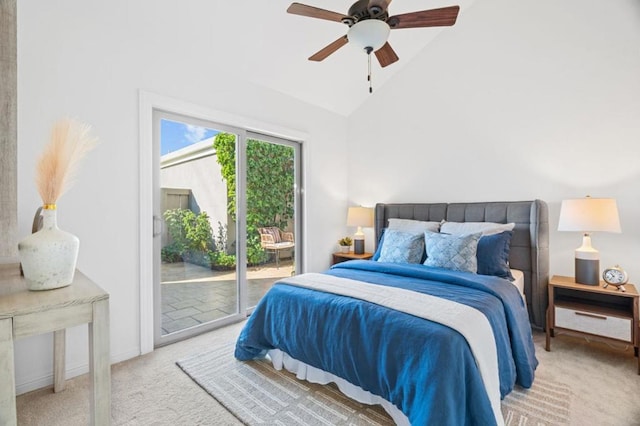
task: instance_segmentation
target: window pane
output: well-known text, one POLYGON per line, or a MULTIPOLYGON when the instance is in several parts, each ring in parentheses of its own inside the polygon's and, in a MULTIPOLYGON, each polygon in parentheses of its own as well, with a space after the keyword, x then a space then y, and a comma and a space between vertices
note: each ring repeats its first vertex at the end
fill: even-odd
POLYGON ((228 181, 223 178, 222 167, 213 144, 220 139, 231 152, 235 152, 236 136, 213 129, 179 121, 161 119, 160 125, 161 135, 160 183, 161 211, 164 223, 161 239, 161 327, 163 336, 199 326, 238 313, 238 293, 235 264, 236 252, 235 232, 236 226, 235 215, 228 212, 229 197, 235 197, 235 180, 228 181))

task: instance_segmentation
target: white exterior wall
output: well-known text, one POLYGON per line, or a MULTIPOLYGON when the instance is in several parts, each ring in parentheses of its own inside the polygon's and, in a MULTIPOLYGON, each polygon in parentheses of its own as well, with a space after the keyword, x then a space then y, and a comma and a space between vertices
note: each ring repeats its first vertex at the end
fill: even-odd
POLYGON ((207 212, 214 235, 217 235, 218 224, 227 225, 227 190, 226 183, 223 179, 220 172, 220 165, 216 162, 216 155, 213 154, 190 161, 162 167, 160 171, 161 188, 171 188, 190 189, 192 194, 192 202, 198 206, 200 212, 207 212))

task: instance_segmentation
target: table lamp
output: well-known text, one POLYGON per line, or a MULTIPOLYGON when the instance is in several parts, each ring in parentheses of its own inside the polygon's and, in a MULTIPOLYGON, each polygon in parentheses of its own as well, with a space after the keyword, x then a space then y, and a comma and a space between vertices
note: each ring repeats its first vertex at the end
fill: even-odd
POLYGON ((353 237, 354 243, 354 254, 364 254, 364 234, 362 231, 362 227, 372 227, 374 222, 373 208, 359 207, 348 207, 347 226, 357 226, 357 230, 353 237))
POLYGON ((609 198, 592 198, 588 196, 586 198, 563 200, 561 206, 558 228, 559 231, 576 231, 583 232, 583 245, 575 250, 575 283, 590 285, 599 285, 600 278, 599 257, 599 252, 592 247, 590 233, 599 231, 620 233, 621 230, 616 200, 609 198))

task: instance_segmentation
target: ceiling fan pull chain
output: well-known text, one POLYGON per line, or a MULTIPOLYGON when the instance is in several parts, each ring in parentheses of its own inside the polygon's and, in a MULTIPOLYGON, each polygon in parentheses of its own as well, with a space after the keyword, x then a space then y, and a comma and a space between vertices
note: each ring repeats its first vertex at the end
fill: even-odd
POLYGON ((366 49, 368 61, 368 73, 367 80, 369 83, 369 93, 372 93, 372 88, 371 69, 371 54, 372 50, 370 47, 366 49))

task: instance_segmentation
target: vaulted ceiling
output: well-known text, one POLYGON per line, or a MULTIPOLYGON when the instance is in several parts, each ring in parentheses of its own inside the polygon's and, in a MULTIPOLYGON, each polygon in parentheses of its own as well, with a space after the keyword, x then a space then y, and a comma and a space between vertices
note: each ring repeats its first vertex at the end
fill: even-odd
MULTIPOLYGON (((451 27, 403 29, 392 30, 388 40, 401 60, 382 69, 372 54, 372 74, 373 94, 368 91, 366 54, 349 45, 342 48, 321 62, 308 61, 308 57, 346 33, 348 28, 345 24, 289 14, 285 12, 292 1, 287 0, 219 2, 227 17, 235 17, 221 22, 216 18, 216 25, 226 26, 229 30, 226 34, 234 34, 235 49, 226 53, 239 56, 230 59, 239 72, 243 73, 247 80, 337 113, 347 116, 355 110, 412 60, 412 59, 443 31, 456 31, 456 27, 463 24, 465 10, 470 7, 474 0, 393 0, 389 7, 389 14, 394 15, 455 5, 461 6, 457 24, 451 27), (246 3, 251 3, 249 10, 246 3), (238 49, 237 43, 243 44, 238 49)), ((353 2, 349 0, 300 0, 305 4, 345 14, 353 2)))

